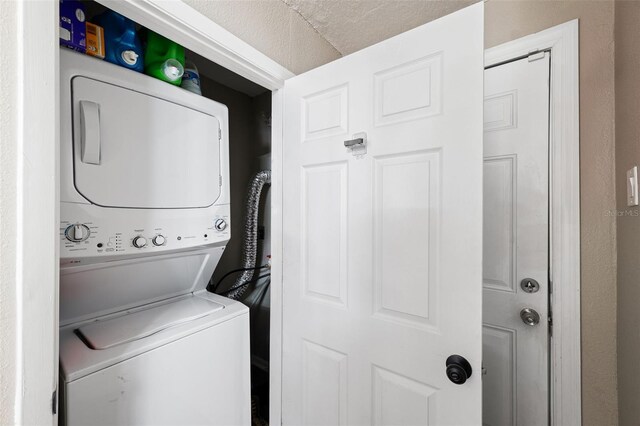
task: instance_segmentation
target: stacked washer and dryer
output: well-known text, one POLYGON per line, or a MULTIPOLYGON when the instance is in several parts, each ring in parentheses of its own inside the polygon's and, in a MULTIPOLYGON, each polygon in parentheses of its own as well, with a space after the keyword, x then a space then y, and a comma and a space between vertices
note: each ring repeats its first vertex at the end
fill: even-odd
POLYGON ((250 365, 248 309, 241 303, 207 292, 206 287, 230 237, 228 114, 226 106, 160 81, 87 56, 61 49, 60 263, 60 419, 65 425, 164 424, 250 424, 250 365))

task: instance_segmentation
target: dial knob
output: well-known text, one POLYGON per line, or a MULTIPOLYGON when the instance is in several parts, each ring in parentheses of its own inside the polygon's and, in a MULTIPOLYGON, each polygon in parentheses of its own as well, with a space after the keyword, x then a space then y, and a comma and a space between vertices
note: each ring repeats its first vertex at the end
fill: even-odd
POLYGON ((142 248, 146 246, 147 244, 147 239, 142 236, 138 236, 134 238, 132 242, 135 248, 142 248))
POLYGON ((165 244, 166 240, 164 236, 159 234, 160 235, 156 235, 152 240, 153 244, 156 246, 161 246, 165 244))
POLYGON ((216 230, 221 231, 225 230, 227 228, 227 224, 225 220, 223 219, 217 219, 215 222, 214 226, 216 230))
POLYGON ((78 242, 85 241, 90 235, 90 231, 89 227, 83 224, 74 224, 67 227, 65 231, 65 237, 70 241, 74 242, 78 242))

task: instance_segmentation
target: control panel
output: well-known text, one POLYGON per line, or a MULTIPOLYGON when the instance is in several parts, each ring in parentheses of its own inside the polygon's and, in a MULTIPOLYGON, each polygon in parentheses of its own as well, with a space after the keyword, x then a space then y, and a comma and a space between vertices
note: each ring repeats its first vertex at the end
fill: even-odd
POLYGON ((93 206, 65 208, 67 203, 61 203, 60 239, 61 243, 61 265, 90 263, 108 256, 121 256, 157 253, 225 242, 230 239, 230 214, 228 204, 208 209, 196 209, 178 212, 175 216, 164 214, 155 218, 144 215, 145 211, 110 209, 97 209, 93 206), (109 215, 105 217, 92 215, 93 212, 109 215), (75 212, 75 217, 68 217, 67 213, 75 212))

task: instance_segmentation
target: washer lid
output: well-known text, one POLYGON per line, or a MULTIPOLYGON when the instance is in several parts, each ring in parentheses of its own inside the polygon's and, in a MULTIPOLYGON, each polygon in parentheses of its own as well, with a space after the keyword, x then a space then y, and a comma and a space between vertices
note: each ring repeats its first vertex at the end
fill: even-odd
POLYGON ((220 123, 216 117, 196 109, 112 84, 81 76, 73 77, 72 86, 74 182, 78 192, 93 204, 108 207, 131 208, 197 208, 211 206, 220 197, 220 143, 219 139, 220 123))
POLYGON ((225 247, 207 247, 209 248, 146 257, 117 260, 110 260, 100 263, 65 267, 60 270, 60 325, 62 326, 119 312, 178 296, 205 289, 225 247))
POLYGON ((212 301, 195 297, 189 297, 181 300, 127 314, 111 319, 90 323, 79 328, 77 332, 81 338, 91 349, 100 350, 142 339, 174 326, 180 325, 209 315, 224 308, 224 306, 212 301))

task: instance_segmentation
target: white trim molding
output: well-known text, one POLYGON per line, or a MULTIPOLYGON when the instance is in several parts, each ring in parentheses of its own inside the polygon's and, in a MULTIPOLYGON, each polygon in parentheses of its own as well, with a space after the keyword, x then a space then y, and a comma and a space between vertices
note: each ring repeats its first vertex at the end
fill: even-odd
POLYGON ((282 89, 272 92, 272 141, 271 194, 271 250, 272 260, 271 273, 270 316, 270 340, 269 399, 269 425, 282 425, 282 365, 283 353, 282 349, 283 329, 283 218, 282 210, 283 202, 283 128, 284 122, 283 117, 284 95, 282 89))
POLYGON ((0 3, 2 26, 0 38, 0 57, 3 63, 9 64, 0 87, 0 230, 2 237, 0 258, 0 424, 57 425, 54 393, 58 379, 57 337, 58 333, 58 183, 59 108, 58 91, 58 2, 9 1, 0 3))
POLYGON ((577 19, 540 32, 485 50, 486 67, 524 56, 533 51, 547 50, 551 51, 550 128, 550 251, 551 310, 553 321, 553 332, 550 349, 551 381, 551 424, 558 426, 581 425, 581 386, 580 261, 580 209, 579 154, 579 30, 577 19))

